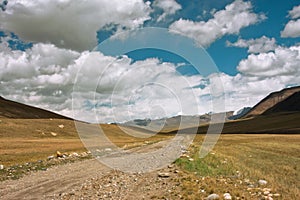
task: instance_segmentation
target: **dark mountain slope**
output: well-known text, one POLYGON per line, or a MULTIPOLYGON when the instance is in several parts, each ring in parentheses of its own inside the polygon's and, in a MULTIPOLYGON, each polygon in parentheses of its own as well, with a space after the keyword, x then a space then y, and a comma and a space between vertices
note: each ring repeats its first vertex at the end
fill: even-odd
MULTIPOLYGON (((300 134, 300 112, 295 112, 293 113, 281 113, 269 115, 261 115, 254 118, 250 118, 242 120, 228 122, 224 124, 224 127, 221 134, 280 134, 300 134)), ((197 134, 206 134, 209 126, 208 125, 198 126, 197 134)), ((196 128, 189 128, 181 130, 182 133, 189 133, 193 132, 196 128)), ((167 133, 173 134, 178 131, 172 131, 167 133)))
MULTIPOLYGON (((241 118, 247 118, 257 116, 262 114, 269 110, 277 104, 285 100, 297 92, 300 92, 300 86, 296 87, 290 88, 287 88, 282 90, 278 92, 274 92, 270 94, 265 98, 262 100, 257 104, 245 115, 241 118)), ((269 113, 270 115, 270 112, 269 113)))
POLYGON ((299 112, 300 110, 300 92, 297 92, 295 93, 283 101, 280 102, 271 108, 267 110, 267 111, 263 113, 264 115, 277 113, 284 112, 299 112))
POLYGON ((47 119, 51 118, 56 119, 72 119, 55 113, 38 108, 31 106, 30 106, 16 102, 4 99, 3 97, 0 97, 0 118, 4 118, 23 119, 47 119))

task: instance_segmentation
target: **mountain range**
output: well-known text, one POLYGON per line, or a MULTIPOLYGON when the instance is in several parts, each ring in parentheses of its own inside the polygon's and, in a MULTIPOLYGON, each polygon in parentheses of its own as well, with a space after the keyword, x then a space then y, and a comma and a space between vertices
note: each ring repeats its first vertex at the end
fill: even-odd
MULTIPOLYGON (((280 91, 271 93, 253 107, 246 107, 236 112, 226 112, 225 125, 223 133, 240 133, 271 132, 283 133, 287 132, 291 133, 300 131, 296 128, 300 128, 298 115, 300 114, 300 86, 297 87, 287 88, 280 91), (283 125, 284 122, 287 125, 283 125)), ((145 129, 149 131, 173 132, 178 130, 179 128, 189 130, 195 126, 195 124, 199 124, 199 133, 205 133, 213 115, 222 115, 222 113, 218 114, 210 114, 190 116, 178 116, 167 118, 153 120, 147 119, 140 119, 131 121, 121 124, 122 126, 126 126, 145 129)))
MULTIPOLYGON (((271 93, 252 108, 245 108, 236 113, 232 112, 214 114, 210 114, 190 116, 176 116, 168 118, 157 119, 153 120, 149 119, 138 119, 126 122, 118 125, 148 132, 157 132, 172 133, 180 129, 184 132, 188 132, 190 128, 198 127, 198 133, 205 133, 207 130, 212 117, 225 116, 225 125, 222 133, 300 133, 300 127, 299 123, 300 119, 300 86, 298 86, 271 93)), ((47 119, 51 118, 56 119, 70 119, 70 118, 45 110, 5 99, 0 96, 0 118, 25 119, 47 119)))

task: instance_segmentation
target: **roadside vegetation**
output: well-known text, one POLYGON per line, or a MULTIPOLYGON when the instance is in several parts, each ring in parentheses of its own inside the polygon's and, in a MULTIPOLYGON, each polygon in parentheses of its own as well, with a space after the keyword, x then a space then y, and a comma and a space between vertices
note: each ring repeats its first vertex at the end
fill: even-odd
POLYGON ((193 144, 186 155, 180 158, 174 163, 189 175, 183 181, 185 194, 191 199, 196 199, 200 196, 204 197, 212 193, 222 194, 227 192, 231 194, 233 199, 251 199, 264 198, 270 194, 270 197, 274 199, 300 199, 299 183, 300 177, 299 171, 300 161, 300 135, 264 135, 259 134, 255 135, 222 135, 214 149, 209 155, 202 159, 199 158, 198 154, 204 135, 197 135, 193 144), (266 181, 267 184, 259 184, 260 180, 266 181), (200 180, 206 180, 205 182, 200 180))

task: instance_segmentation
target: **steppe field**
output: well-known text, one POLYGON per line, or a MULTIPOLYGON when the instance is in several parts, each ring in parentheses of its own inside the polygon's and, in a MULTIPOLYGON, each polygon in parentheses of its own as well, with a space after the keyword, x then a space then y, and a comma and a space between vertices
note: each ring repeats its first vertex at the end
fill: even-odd
MULTIPOLYGON (((300 177, 299 173, 300 159, 300 134, 225 134, 221 136, 212 152, 201 160, 198 154, 205 135, 201 134, 196 135, 193 143, 185 153, 167 168, 158 171, 145 174, 132 175, 104 168, 98 170, 107 171, 106 175, 96 175, 87 170, 86 178, 82 177, 85 172, 84 168, 87 162, 95 162, 93 157, 89 155, 78 136, 72 120, 50 119, 2 119, 0 125, 0 162, 5 168, 0 171, 1 183, 0 189, 7 194, 1 197, 11 199, 19 195, 30 194, 30 188, 24 188, 23 192, 13 189, 24 185, 31 175, 30 181, 34 183, 34 177, 40 177, 39 173, 47 173, 42 176, 46 179, 52 173, 65 168, 74 171, 74 180, 78 175, 79 182, 71 185, 67 181, 65 185, 59 186, 63 181, 65 174, 56 180, 49 182, 36 178, 39 182, 44 181, 52 190, 48 191, 38 187, 33 191, 32 195, 50 195, 49 197, 59 199, 63 197, 67 199, 76 199, 90 193, 92 199, 96 199, 95 185, 104 183, 114 176, 113 180, 125 181, 126 188, 119 188, 116 194, 106 199, 130 199, 128 194, 135 192, 142 194, 136 199, 150 199, 203 199, 212 194, 219 194, 222 200, 224 193, 230 193, 232 199, 261 199, 265 198, 282 199, 300 199, 299 181, 300 177), (69 157, 60 159, 56 158, 57 150, 69 157), (158 173, 169 173, 165 178, 159 177, 158 173), (82 192, 82 184, 86 186, 86 194, 82 192), (85 183, 87 177, 91 177, 91 182, 85 183), (60 193, 59 187, 63 187, 65 192, 60 193), (132 183, 131 179, 136 176, 136 181, 132 183), (15 186, 8 189, 7 184, 15 186), (142 183, 149 183, 142 187, 142 183), (148 188, 145 192, 141 188, 148 188), (162 187, 161 191, 155 188, 162 187), (57 187, 53 186, 58 183, 57 187)), ((154 148, 160 148, 165 140, 171 139, 173 136, 169 134, 158 134, 147 139, 132 137, 125 134, 115 125, 103 125, 109 139, 120 147, 128 149, 138 149, 148 145, 154 148)), ((108 191, 107 187, 102 192, 108 191)))

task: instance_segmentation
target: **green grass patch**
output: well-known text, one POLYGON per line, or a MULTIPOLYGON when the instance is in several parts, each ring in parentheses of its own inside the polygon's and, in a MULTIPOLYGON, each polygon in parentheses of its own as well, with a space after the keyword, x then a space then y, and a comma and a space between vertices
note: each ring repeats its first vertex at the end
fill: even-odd
POLYGON ((231 176, 235 175, 237 171, 232 162, 231 162, 226 159, 216 155, 210 154, 208 155, 204 158, 199 158, 198 151, 195 151, 198 153, 194 153, 190 156, 195 160, 191 161, 187 158, 180 158, 175 161, 175 164, 179 166, 181 168, 188 171, 193 172, 197 172, 198 175, 203 176, 209 176, 213 177, 222 176, 231 176))

